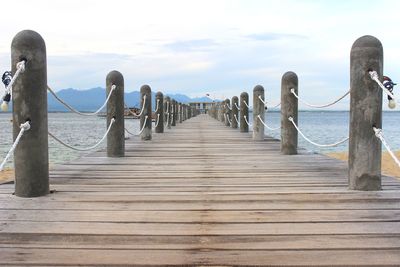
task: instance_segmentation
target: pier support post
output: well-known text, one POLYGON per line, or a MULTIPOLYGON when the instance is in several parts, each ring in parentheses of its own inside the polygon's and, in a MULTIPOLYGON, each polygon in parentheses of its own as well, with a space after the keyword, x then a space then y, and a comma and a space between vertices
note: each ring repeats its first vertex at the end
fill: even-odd
POLYGON ((163 133, 164 131, 164 100, 163 93, 161 92, 157 92, 156 97, 156 108, 155 112, 156 116, 156 121, 155 132, 158 133, 163 133))
POLYGON ((172 119, 171 126, 176 126, 177 112, 177 101, 173 99, 172 100, 172 119))
POLYGON ((141 140, 146 140, 144 141, 151 140, 152 138, 152 111, 151 90, 150 86, 146 85, 143 85, 140 90, 141 98, 141 106, 143 107, 144 104, 144 109, 142 114, 140 117, 140 129, 144 128, 141 134, 141 140), (144 96, 146 96, 146 100, 144 102, 144 96))
POLYGON ((292 117, 297 126, 298 124, 298 99, 290 92, 293 88, 298 95, 298 78, 295 72, 287 72, 282 76, 281 85, 281 153, 285 155, 293 155, 297 154, 298 138, 298 133, 296 129, 292 123, 287 118, 292 117))
POLYGON ((165 116, 168 130, 169 129, 171 129, 171 100, 169 96, 168 96, 166 97, 165 98, 165 105, 166 107, 165 112, 165 116))
POLYGON ((47 79, 46 48, 44 40, 38 33, 29 30, 25 30, 18 33, 12 41, 11 50, 11 55, 12 73, 16 73, 16 64, 22 60, 26 60, 25 70, 16 80, 13 86, 12 99, 13 97, 13 137, 15 141, 20 131, 20 125, 30 120, 30 130, 26 131, 22 137, 14 152, 15 178, 15 195, 21 197, 37 197, 49 194, 49 174, 48 151, 48 127, 47 104, 47 79))
POLYGON ((352 46, 350 58, 350 122, 349 145, 349 188, 355 190, 363 190, 365 191, 381 189, 381 143, 379 139, 375 137, 373 127, 382 128, 382 91, 376 83, 370 78, 369 71, 376 71, 381 79, 383 72, 383 48, 381 42, 373 36, 363 36, 356 40, 352 46))
POLYGON ((261 85, 257 85, 253 90, 253 140, 258 141, 263 141, 264 139, 264 126, 263 124, 258 117, 259 116, 264 122, 265 120, 265 107, 264 103, 258 98, 261 97, 264 101, 264 89, 261 85))
POLYGON ((245 103, 249 104, 249 97, 247 92, 242 92, 240 96, 240 121, 240 132, 249 132, 249 126, 246 121, 246 118, 249 122, 249 109, 245 103))
POLYGON ((225 105, 225 126, 230 127, 231 125, 231 118, 230 113, 231 115, 230 108, 230 101, 229 99, 225 99, 224 103, 225 105))
POLYGON ((107 129, 114 117, 115 120, 107 136, 107 157, 123 157, 125 154, 125 137, 124 114, 124 79, 122 74, 115 70, 108 73, 106 80, 106 91, 107 97, 111 92, 113 85, 115 88, 113 91, 107 104, 107 129))
POLYGON ((183 117, 182 106, 183 108, 182 103, 178 103, 178 109, 179 119, 179 123, 182 123, 183 121, 183 117))
POLYGON ((232 97, 232 101, 231 108, 232 106, 231 114, 232 128, 237 129, 238 127, 238 123, 239 117, 238 119, 239 113, 239 111, 237 107, 238 105, 238 98, 239 97, 236 96, 232 97))
POLYGON ((192 116, 192 107, 190 106, 188 106, 188 118, 189 120, 192 116))

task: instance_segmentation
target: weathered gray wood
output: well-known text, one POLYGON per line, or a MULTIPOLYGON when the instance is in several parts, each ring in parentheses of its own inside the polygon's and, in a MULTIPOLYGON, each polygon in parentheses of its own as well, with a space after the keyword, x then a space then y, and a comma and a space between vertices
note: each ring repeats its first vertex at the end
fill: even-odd
POLYGON ((172 114, 171 119, 171 126, 176 126, 177 114, 177 103, 175 99, 172 99, 171 102, 171 110, 172 114))
POLYGON ((231 112, 230 108, 231 108, 230 104, 230 100, 229 99, 225 99, 224 104, 224 114, 225 122, 225 126, 230 127, 231 125, 231 112))
POLYGON ((26 60, 25 70, 16 80, 12 88, 13 110, 13 139, 15 140, 21 130, 19 126, 29 120, 31 126, 29 130, 25 132, 14 152, 15 180, 15 194, 20 197, 34 197, 43 196, 49 193, 49 174, 48 151, 47 86, 47 70, 46 47, 43 38, 36 32, 29 30, 25 30, 18 33, 14 38, 11 45, 11 56, 12 74, 16 72, 16 64, 22 60, 26 60))
POLYGON ((249 109, 247 105, 248 105, 249 101, 249 97, 247 92, 242 92, 240 96, 240 132, 248 132, 249 130, 249 126, 246 121, 247 120, 249 120, 249 109))
POLYGON ((141 107, 143 108, 143 112, 140 117, 140 129, 144 128, 140 136, 141 136, 141 140, 147 141, 152 139, 152 107, 151 90, 150 86, 146 85, 143 85, 140 90, 141 100, 141 107))
POLYGON ((116 88, 113 91, 107 104, 107 128, 108 128, 113 118, 115 120, 107 136, 107 157, 123 157, 125 154, 125 135, 124 112, 124 79, 121 73, 114 70, 109 73, 106 78, 106 92, 107 96, 109 95, 113 86, 116 88))
POLYGON ((158 133, 163 133, 164 131, 164 97, 162 92, 157 92, 156 97, 156 108, 155 112, 156 116, 156 121, 155 132, 158 133))
POLYGON ((380 77, 382 77, 383 67, 383 50, 381 42, 373 36, 363 36, 356 40, 352 46, 350 58, 350 86, 351 90, 350 97, 350 122, 349 155, 349 188, 357 190, 381 190, 381 144, 374 134, 373 127, 382 128, 382 91, 376 83, 369 77, 369 71, 376 71, 380 77))
POLYGON ((233 96, 235 97, 232 97, 232 107, 231 116, 232 124, 232 128, 236 129, 238 128, 239 114, 238 105, 239 105, 238 101, 239 101, 237 96, 233 96))
POLYGON ((289 119, 292 118, 294 122, 298 125, 298 99, 291 93, 292 88, 297 95, 298 93, 298 79, 297 75, 293 72, 287 72, 282 76, 281 85, 281 153, 285 155, 293 155, 297 154, 298 134, 297 130, 289 119))
POLYGON ((265 121, 265 106, 263 102, 261 101, 265 101, 264 90, 264 89, 261 85, 257 85, 253 90, 253 140, 258 141, 263 141, 264 139, 264 124, 259 120, 265 121), (262 100, 258 99, 261 98, 262 100))
POLYGON ((200 115, 160 135, 151 142, 127 141, 125 158, 108 158, 103 150, 66 164, 54 166, 50 173, 51 185, 57 192, 46 197, 31 199, 12 197, 13 185, 0 185, 0 265, 30 266, 79 265, 223 265, 330 265, 334 263, 339 266, 398 265, 400 250, 400 181, 383 176, 383 190, 366 192, 347 190, 347 164, 321 155, 308 153, 301 149, 287 161, 287 156, 281 154, 279 141, 267 137, 262 143, 252 141, 251 135, 233 131, 206 115, 200 115))

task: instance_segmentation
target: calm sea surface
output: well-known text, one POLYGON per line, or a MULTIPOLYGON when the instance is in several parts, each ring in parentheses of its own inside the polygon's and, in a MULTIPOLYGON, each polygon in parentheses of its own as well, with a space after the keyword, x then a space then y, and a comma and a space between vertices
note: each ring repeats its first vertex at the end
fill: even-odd
MULTIPOLYGON (((106 123, 105 118, 97 117, 85 117, 70 113, 49 113, 49 131, 67 143, 74 146, 83 148, 88 147, 96 143, 104 135, 106 128, 106 123)), ((299 114, 299 126, 305 135, 313 141, 322 144, 328 144, 336 142, 348 136, 349 128, 349 112, 345 111, 301 111, 299 114)), ((384 134, 386 139, 394 150, 400 150, 400 127, 398 123, 400 116, 400 112, 383 112, 383 126, 384 134)), ((49 137, 49 152, 50 164, 62 163, 71 160, 89 152, 77 152, 62 146, 49 137)), ((0 161, 2 161, 12 144, 11 114, 0 113, 0 161)), ((319 148, 306 142, 299 134, 299 146, 303 147, 311 151, 324 153, 338 151, 347 151, 348 147, 347 142, 336 147, 330 148, 319 148)), ((280 120, 280 112, 270 111, 266 113, 266 123, 271 127, 275 127, 279 126, 280 120)), ((139 130, 139 120, 130 119, 126 119, 125 124, 129 131, 137 133, 139 130)), ((274 131, 266 130, 267 135, 280 139, 280 131, 274 131)), ((12 167, 11 161, 6 166, 12 167)), ((99 147, 104 148, 105 142, 99 147)))

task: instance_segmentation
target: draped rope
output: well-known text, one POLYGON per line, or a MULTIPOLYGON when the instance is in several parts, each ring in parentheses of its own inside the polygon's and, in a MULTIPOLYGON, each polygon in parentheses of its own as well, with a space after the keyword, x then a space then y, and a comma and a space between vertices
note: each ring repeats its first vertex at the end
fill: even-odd
POLYGON ((137 136, 141 135, 141 134, 144 130, 148 119, 148 115, 146 115, 145 118, 145 120, 143 125, 139 132, 139 133, 136 134, 131 132, 126 128, 125 127, 125 131, 129 134, 133 136, 137 136))
POLYGON ((340 97, 336 100, 330 103, 321 105, 317 105, 311 104, 303 100, 295 93, 295 89, 293 87, 290 92, 301 102, 306 105, 310 107, 317 108, 322 108, 331 106, 337 103, 350 94, 350 90, 346 92, 343 96, 340 97))
POLYGON ((141 110, 139 114, 137 114, 131 111, 129 107, 125 104, 127 103, 124 103, 125 107, 126 108, 127 108, 129 113, 134 116, 136 117, 140 117, 142 114, 144 110, 146 102, 146 95, 144 95, 143 98, 143 104, 141 110))
POLYGON ((268 129, 273 131, 277 130, 281 128, 280 126, 276 128, 272 128, 267 125, 262 119, 260 115, 257 116, 261 123, 268 129))
POLYGON ((375 127, 373 127, 374 133, 375 131, 375 136, 379 139, 380 139, 381 142, 385 147, 391 156, 392 158, 399 167, 400 167, 400 161, 391 149, 389 145, 386 141, 383 135, 383 130, 375 127))
POLYGON ((369 73, 372 80, 374 80, 385 93, 394 100, 396 99, 392 92, 391 92, 380 82, 379 77, 376 71, 370 71, 369 73))
POLYGON ((92 150, 98 146, 104 141, 108 134, 115 121, 115 120, 113 117, 110 122, 110 124, 107 130, 101 139, 95 144, 94 145, 87 148, 80 148, 74 147, 62 141, 50 132, 48 132, 49 137, 50 136, 58 142, 68 148, 78 151, 87 151, 92 150))
POLYGON ((47 86, 47 90, 62 104, 71 111, 77 114, 85 116, 92 116, 96 115, 105 107, 109 100, 111 96, 113 91, 116 89, 116 85, 112 85, 111 88, 110 92, 107 97, 103 105, 96 111, 92 113, 87 113, 81 112, 77 110, 68 104, 60 98, 57 95, 49 86, 47 86))

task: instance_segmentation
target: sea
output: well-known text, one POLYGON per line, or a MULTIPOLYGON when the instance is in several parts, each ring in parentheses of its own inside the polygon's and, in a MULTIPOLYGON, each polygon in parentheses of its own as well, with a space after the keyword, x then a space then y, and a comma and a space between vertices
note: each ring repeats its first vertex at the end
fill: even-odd
MULTIPOLYGON (((106 130, 106 121, 104 117, 90 116, 82 116, 72 113, 48 113, 48 131, 66 143, 75 147, 82 148, 90 147, 98 142, 103 136, 106 130)), ((298 117, 300 130, 311 140, 320 144, 332 144, 349 136, 349 111, 299 111, 298 117)), ((385 138, 393 150, 400 150, 400 127, 399 123, 400 115, 400 111, 383 111, 383 131, 385 138)), ((49 136, 49 159, 50 165, 66 162, 80 157, 91 152, 80 152, 72 150, 61 145, 49 136)), ((0 162, 2 162, 12 145, 12 113, 0 113, 0 162)), ((299 134, 299 146, 304 148, 311 152, 322 153, 348 151, 348 143, 346 142, 336 147, 322 148, 313 145, 305 141, 299 134)), ((266 114, 266 124, 272 128, 279 127, 280 121, 280 111, 268 111, 266 114)), ((125 121, 125 125, 128 130, 133 133, 139 133, 139 120, 128 118, 125 121)), ((266 129, 265 134, 275 138, 280 139, 280 130, 274 131, 266 129)), ((12 156, 10 160, 5 167, 13 167, 12 156)), ((101 149, 105 147, 106 143, 104 142, 96 149, 101 149)), ((129 137, 139 141, 139 137, 129 137)), ((249 116, 251 125, 251 120, 252 116, 249 116)), ((126 137, 131 136, 126 133, 126 137)))

